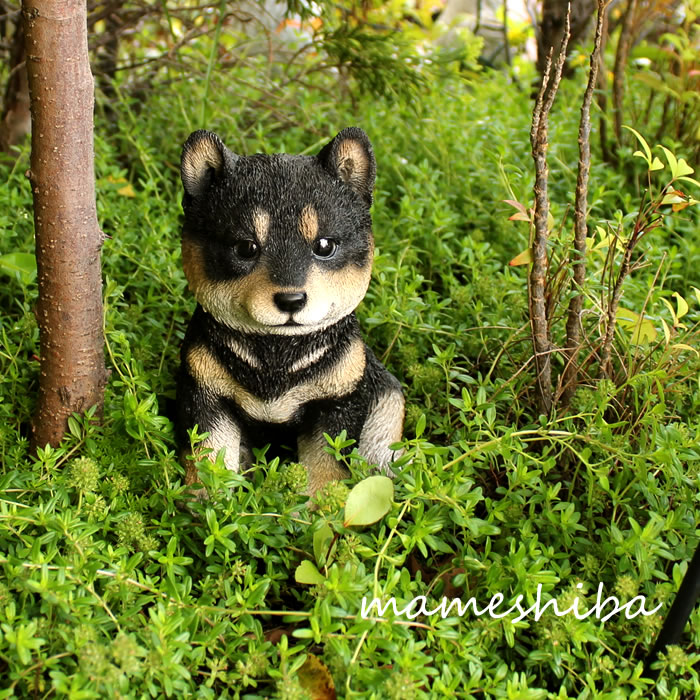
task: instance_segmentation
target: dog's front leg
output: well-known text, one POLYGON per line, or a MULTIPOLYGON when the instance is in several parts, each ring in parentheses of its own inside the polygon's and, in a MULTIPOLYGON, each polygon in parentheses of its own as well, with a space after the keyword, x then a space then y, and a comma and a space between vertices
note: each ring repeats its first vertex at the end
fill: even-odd
MULTIPOLYGON (((185 426, 198 426, 198 433, 209 433, 208 437, 195 447, 195 457, 202 448, 213 450, 210 456, 213 462, 220 450, 224 450, 223 460, 226 468, 232 471, 238 472, 242 462, 246 461, 247 451, 241 441, 242 433, 240 424, 228 408, 226 400, 212 391, 210 387, 204 386, 195 380, 185 366, 179 380, 177 401, 178 409, 178 429, 183 431, 185 426)), ((200 481, 195 460, 187 458, 190 452, 186 450, 183 459, 186 469, 185 481, 189 485, 200 481)), ((179 436, 179 443, 186 446, 188 438, 185 433, 179 436)))
MULTIPOLYGON (((327 451, 329 444, 323 434, 327 434, 332 438, 336 438, 344 429, 348 439, 358 440, 364 417, 364 408, 351 400, 345 399, 318 402, 309 412, 308 428, 302 431, 297 440, 299 461, 307 468, 308 481, 306 493, 311 496, 327 483, 348 478, 349 473, 345 466, 336 460, 335 456, 327 451)), ((350 452, 353 447, 348 447, 343 452, 350 452)))

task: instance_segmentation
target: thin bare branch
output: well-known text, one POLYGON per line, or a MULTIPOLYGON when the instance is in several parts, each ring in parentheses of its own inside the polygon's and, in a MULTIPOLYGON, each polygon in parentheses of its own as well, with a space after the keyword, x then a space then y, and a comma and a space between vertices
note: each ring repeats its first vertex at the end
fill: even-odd
POLYGON ((532 247, 533 261, 530 273, 528 293, 533 346, 537 376, 537 389, 539 410, 547 416, 551 413, 553 402, 551 374, 551 356, 552 348, 546 298, 546 281, 548 266, 547 245, 549 236, 548 223, 549 210, 547 153, 548 145, 548 116, 558 89, 566 56, 566 50, 570 32, 569 12, 567 12, 566 27, 552 76, 552 51, 548 55, 542 81, 533 113, 531 136, 532 155, 535 163, 535 176, 534 193, 535 199, 532 247))
POLYGON ((586 272, 586 252, 588 201, 588 187, 590 167, 590 133, 591 129, 590 110, 598 76, 598 71, 603 61, 601 49, 605 16, 610 0, 598 0, 598 11, 594 45, 590 58, 590 67, 588 81, 582 104, 578 138, 579 156, 574 216, 574 241, 575 257, 573 265, 573 282, 574 294, 570 300, 566 328, 566 340, 565 351, 568 358, 560 385, 563 387, 562 408, 567 408, 576 390, 578 373, 577 360, 580 344, 580 319, 583 303, 583 294, 582 289, 586 272))

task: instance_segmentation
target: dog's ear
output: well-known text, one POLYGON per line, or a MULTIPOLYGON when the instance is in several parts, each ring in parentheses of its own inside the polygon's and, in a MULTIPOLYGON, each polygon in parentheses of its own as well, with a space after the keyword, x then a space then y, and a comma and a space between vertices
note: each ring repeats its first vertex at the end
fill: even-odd
POLYGON ((346 183, 370 205, 372 201, 372 195, 376 174, 376 163, 371 143, 365 132, 361 129, 356 127, 349 127, 337 134, 335 138, 324 147, 318 155, 318 160, 322 165, 333 177, 346 183))
POLYGON ((204 130, 199 130, 192 133, 184 144, 181 159, 181 178, 186 193, 192 197, 200 196, 209 188, 214 179, 226 165, 233 166, 237 158, 232 152, 228 150, 221 140, 215 133, 204 130))

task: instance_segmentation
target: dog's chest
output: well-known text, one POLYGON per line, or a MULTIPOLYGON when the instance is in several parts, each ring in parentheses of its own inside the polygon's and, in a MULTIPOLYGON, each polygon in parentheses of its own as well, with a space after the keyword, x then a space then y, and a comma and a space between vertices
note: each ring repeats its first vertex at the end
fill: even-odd
POLYGON ((186 357, 189 370, 199 385, 218 395, 231 400, 252 421, 277 424, 287 423, 295 419, 304 405, 313 401, 338 398, 351 393, 363 376, 366 363, 365 345, 359 336, 339 336, 333 333, 308 339, 296 337, 283 338, 259 336, 253 337, 236 334, 204 338, 190 346, 186 357))

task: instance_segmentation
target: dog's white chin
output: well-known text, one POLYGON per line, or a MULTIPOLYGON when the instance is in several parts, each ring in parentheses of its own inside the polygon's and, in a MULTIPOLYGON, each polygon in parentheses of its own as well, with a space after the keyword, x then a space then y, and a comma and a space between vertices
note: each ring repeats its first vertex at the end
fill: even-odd
POLYGON ((326 318, 319 322, 311 323, 302 323, 295 320, 295 324, 289 324, 287 320, 280 323, 268 323, 251 317, 243 318, 208 311, 218 322, 233 330, 247 334, 293 336, 306 335, 323 330, 340 321, 342 317, 337 317, 326 318))
POLYGON ((293 325, 289 324, 273 325, 262 324, 248 325, 238 325, 234 327, 235 329, 248 334, 275 335, 287 335, 292 336, 301 335, 305 335, 320 331, 333 325, 340 319, 332 319, 321 323, 311 324, 297 324, 293 325))

